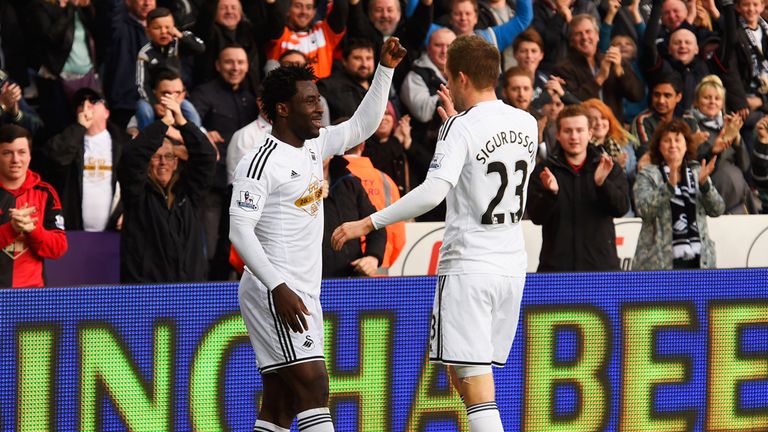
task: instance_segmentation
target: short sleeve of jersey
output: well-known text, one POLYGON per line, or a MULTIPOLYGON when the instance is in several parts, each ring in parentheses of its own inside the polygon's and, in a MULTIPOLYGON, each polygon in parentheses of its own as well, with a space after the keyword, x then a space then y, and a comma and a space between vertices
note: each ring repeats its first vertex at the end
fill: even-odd
POLYGON ((252 176, 248 174, 248 162, 247 157, 239 163, 235 171, 235 178, 233 184, 233 189, 230 207, 230 215, 235 216, 242 216, 258 222, 260 218, 269 193, 269 184, 267 172, 254 172, 252 176))
POLYGON ((435 151, 427 174, 427 178, 439 178, 449 182, 452 186, 456 186, 462 171, 463 166, 466 160, 469 146, 467 140, 467 135, 463 129, 462 125, 455 123, 459 116, 454 116, 444 123, 439 132, 435 151))

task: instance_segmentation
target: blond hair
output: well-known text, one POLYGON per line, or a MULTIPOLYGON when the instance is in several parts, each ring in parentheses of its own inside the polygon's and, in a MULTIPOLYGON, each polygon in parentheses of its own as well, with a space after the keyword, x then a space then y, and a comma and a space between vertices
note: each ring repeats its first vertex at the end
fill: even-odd
POLYGON ((695 97, 697 101, 703 91, 709 88, 714 89, 720 96, 724 100, 726 95, 726 91, 721 79, 716 75, 706 75, 702 80, 695 88, 695 97))

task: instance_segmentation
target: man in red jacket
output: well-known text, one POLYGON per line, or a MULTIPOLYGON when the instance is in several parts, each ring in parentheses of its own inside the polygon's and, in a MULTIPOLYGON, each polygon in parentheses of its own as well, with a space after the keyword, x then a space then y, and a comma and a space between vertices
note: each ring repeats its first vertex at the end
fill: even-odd
POLYGON ((50 185, 41 181, 40 176, 28 169, 31 158, 30 145, 31 138, 27 130, 18 126, 9 124, 0 126, 0 250, 0 287, 44 287, 43 270, 43 258, 58 259, 67 251, 67 242, 64 230, 64 220, 58 195, 50 185))

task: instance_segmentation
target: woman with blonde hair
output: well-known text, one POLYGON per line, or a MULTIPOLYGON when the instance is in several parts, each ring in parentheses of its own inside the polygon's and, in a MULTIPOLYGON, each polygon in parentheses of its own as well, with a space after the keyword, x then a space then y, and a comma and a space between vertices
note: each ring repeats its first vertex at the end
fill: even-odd
POLYGON ((690 113, 696 120, 700 130, 709 134, 706 140, 696 148, 689 149, 696 160, 704 159, 711 160, 717 155, 717 164, 712 175, 712 181, 726 203, 726 214, 744 214, 754 210, 751 195, 751 191, 746 181, 745 176, 749 169, 749 153, 742 141, 740 134, 740 130, 743 125, 743 120, 737 113, 724 114, 725 89, 720 78, 715 75, 708 75, 696 86, 694 102, 690 113))

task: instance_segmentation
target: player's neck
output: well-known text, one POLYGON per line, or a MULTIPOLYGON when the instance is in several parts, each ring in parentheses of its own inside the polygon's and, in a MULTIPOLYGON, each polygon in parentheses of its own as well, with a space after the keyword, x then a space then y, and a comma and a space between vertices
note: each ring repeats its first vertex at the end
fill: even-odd
POLYGON ((492 89, 486 90, 480 90, 478 91, 474 90, 467 92, 464 96, 464 101, 466 105, 465 109, 472 107, 480 103, 485 102, 498 100, 495 91, 492 89))
POLYGON ((304 144, 304 140, 300 138, 288 128, 284 128, 280 127, 275 124, 271 132, 271 135, 283 142, 297 148, 301 148, 304 144))

